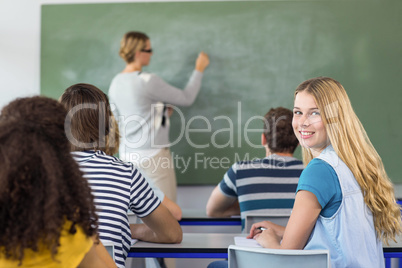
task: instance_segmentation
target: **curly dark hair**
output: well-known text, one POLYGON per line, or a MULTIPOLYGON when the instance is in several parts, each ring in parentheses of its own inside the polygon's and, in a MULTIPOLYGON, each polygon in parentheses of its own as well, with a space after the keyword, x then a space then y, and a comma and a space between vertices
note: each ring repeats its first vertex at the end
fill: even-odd
POLYGON ((272 153, 291 153, 293 154, 299 143, 295 135, 293 130, 292 123, 293 114, 291 110, 281 107, 270 109, 264 117, 264 135, 267 141, 267 145, 272 153))
POLYGON ((76 226, 80 226, 89 238, 97 234, 97 218, 93 198, 88 182, 83 177, 77 164, 70 154, 70 145, 64 130, 64 122, 68 113, 61 104, 50 98, 36 96, 36 97, 17 99, 4 107, 0 116, 0 246, 5 257, 17 260, 21 263, 24 257, 24 249, 31 249, 37 252, 40 245, 45 245, 50 251, 53 258, 57 255, 61 230, 67 220, 73 223, 68 232, 73 235, 76 231, 76 226))

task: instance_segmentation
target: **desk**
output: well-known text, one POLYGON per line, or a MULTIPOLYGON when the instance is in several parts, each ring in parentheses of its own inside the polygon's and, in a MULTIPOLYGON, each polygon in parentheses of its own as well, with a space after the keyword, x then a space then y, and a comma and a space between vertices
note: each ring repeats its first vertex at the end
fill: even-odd
POLYGON ((179 244, 162 244, 139 241, 131 247, 128 257, 137 258, 143 258, 147 257, 156 258, 227 258, 229 245, 234 244, 234 236, 246 236, 246 234, 232 233, 225 233, 221 234, 213 233, 183 233, 183 241, 179 244))
MULTIPOLYGON (((385 266, 386 268, 390 268, 391 266, 391 258, 398 258, 402 258, 402 237, 398 237, 397 240, 397 242, 391 241, 389 246, 383 245, 384 256, 385 260, 385 266)), ((399 265, 398 267, 402 268, 402 260, 400 259, 399 260, 399 265)))
MULTIPOLYGON (((184 233, 241 233, 241 221, 240 217, 217 218, 209 217, 207 216, 205 210, 183 209, 182 218, 179 222, 184 233)), ((137 218, 132 212, 128 212, 129 222, 132 223, 137 223, 137 218)))
MULTIPOLYGON (((246 236, 246 234, 234 233, 225 233, 221 234, 213 233, 183 233, 183 241, 179 244, 162 244, 139 241, 131 247, 128 257, 137 258, 153 257, 168 258, 227 258, 228 256, 227 250, 230 244, 234 244, 234 236, 246 236)), ((402 257, 402 239, 400 236, 397 243, 393 242, 388 246, 384 245, 384 258, 398 258, 402 257)))
POLYGON ((183 209, 183 216, 179 223, 181 226, 184 233, 241 233, 241 220, 240 216, 236 217, 217 218, 209 217, 206 214, 205 210, 187 210, 183 209))
POLYGON ((389 246, 383 245, 384 257, 387 258, 402 258, 402 237, 398 237, 400 238, 397 238, 397 242, 391 241, 389 246))

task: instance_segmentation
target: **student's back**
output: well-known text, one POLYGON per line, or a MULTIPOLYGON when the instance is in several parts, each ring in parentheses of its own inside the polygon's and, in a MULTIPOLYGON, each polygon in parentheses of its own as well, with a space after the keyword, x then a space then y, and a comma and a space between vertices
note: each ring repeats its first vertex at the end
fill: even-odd
POLYGON ((255 214, 262 215, 282 215, 289 216, 293 207, 296 189, 299 177, 303 169, 303 163, 292 155, 299 144, 291 126, 292 116, 292 112, 288 109, 281 107, 270 109, 265 116, 264 127, 264 132, 261 136, 261 143, 265 148, 266 154, 266 158, 235 163, 225 174, 219 185, 215 188, 210 197, 207 204, 207 215, 216 217, 229 216, 241 212, 242 224, 244 229, 245 219, 247 215, 255 214), (238 201, 240 208, 235 208, 238 201))
POLYGON ((128 253, 131 245, 131 233, 127 213, 129 209, 141 218, 148 215, 158 207, 160 203, 140 173, 135 169, 131 163, 126 163, 114 157, 106 155, 103 151, 76 151, 72 153, 88 181, 92 189, 96 204, 97 212, 99 219, 99 228, 100 238, 103 243, 114 243, 115 260, 118 265, 124 265, 128 253))
MULTIPOLYGON (((94 205, 89 186, 69 152, 69 144, 64 131, 64 121, 67 117, 67 113, 63 106, 54 100, 42 97, 23 98, 12 102, 3 109, 0 118, 0 256, 0 267, 32 267, 89 267, 88 263, 97 267, 106 267, 97 254, 93 240, 96 236, 97 228, 97 219, 94 205)), ((111 262, 114 267, 110 256, 106 256, 111 262)))
POLYGON ((111 242, 114 246, 116 264, 120 267, 125 267, 125 261, 131 245, 131 237, 152 242, 177 243, 181 242, 182 232, 179 224, 156 196, 146 180, 132 164, 124 162, 112 156, 108 155, 103 151, 107 150, 110 142, 111 126, 113 126, 112 114, 107 96, 99 89, 92 85, 86 84, 77 84, 67 88, 59 100, 69 111, 74 114, 70 122, 71 150, 73 155, 91 186, 99 218, 99 229, 100 237, 103 242, 111 242), (128 208, 143 220, 145 224, 130 226, 127 214, 128 208), (75 110, 76 107, 85 107, 89 108, 75 110))
POLYGON ((247 215, 265 214, 266 215, 290 215, 293 206, 295 194, 299 177, 303 169, 303 163, 299 160, 290 156, 282 156, 273 154, 262 159, 239 162, 233 165, 225 175, 223 180, 219 184, 220 190, 226 195, 237 197, 240 207, 243 228, 244 226, 244 221, 247 215))

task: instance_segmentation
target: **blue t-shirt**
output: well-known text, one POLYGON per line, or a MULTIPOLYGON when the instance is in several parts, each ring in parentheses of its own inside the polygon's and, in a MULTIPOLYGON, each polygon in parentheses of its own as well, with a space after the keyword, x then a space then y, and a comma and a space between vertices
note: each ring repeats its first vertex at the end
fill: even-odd
POLYGON ((342 201, 342 193, 338 177, 335 171, 329 164, 324 161, 316 158, 311 161, 303 171, 300 177, 296 193, 300 190, 305 190, 310 192, 314 194, 317 198, 320 204, 322 209, 320 215, 324 217, 329 217, 333 216, 338 209, 342 201))

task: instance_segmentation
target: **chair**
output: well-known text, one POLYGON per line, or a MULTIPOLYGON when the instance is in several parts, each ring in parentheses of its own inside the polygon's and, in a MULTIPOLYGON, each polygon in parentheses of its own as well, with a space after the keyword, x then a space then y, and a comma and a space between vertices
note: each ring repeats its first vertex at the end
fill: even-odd
POLYGON ((329 250, 283 250, 277 249, 257 248, 240 246, 230 245, 228 249, 229 268, 247 268, 251 267, 256 268, 295 268, 293 267, 302 268, 330 268, 330 259, 329 250))
POLYGON ((282 226, 286 226, 289 219, 290 215, 270 214, 271 215, 265 214, 249 214, 245 216, 245 226, 243 232, 248 233, 250 230, 252 225, 255 223, 263 221, 270 221, 274 223, 282 226))

